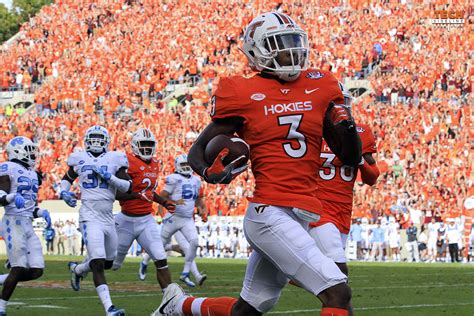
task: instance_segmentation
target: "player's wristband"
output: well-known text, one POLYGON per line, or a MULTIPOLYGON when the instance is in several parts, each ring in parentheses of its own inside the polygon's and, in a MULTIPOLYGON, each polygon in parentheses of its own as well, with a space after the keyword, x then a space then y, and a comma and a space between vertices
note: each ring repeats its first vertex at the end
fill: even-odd
POLYGON ((128 180, 121 179, 117 177, 114 175, 113 174, 108 182, 108 183, 115 187, 118 191, 124 193, 128 192, 131 188, 131 182, 128 180))

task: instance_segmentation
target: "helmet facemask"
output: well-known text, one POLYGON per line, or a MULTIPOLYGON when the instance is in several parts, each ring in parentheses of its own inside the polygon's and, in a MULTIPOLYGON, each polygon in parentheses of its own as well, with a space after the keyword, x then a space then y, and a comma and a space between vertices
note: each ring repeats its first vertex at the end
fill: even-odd
POLYGON ((15 137, 7 146, 6 150, 8 156, 8 160, 12 160, 15 159, 24 163, 33 168, 36 164, 36 161, 39 156, 38 146, 32 142, 28 138, 22 137, 15 137))
POLYGON ((256 70, 270 73, 285 81, 292 81, 297 79, 301 71, 306 70, 308 66, 309 51, 307 35, 304 31, 300 29, 292 28, 282 31, 269 32, 263 35, 260 43, 256 44, 254 50, 258 49, 260 53, 254 54, 254 62, 256 70))
POLYGON ((91 133, 87 135, 86 134, 85 143, 86 147, 86 151, 87 151, 95 153, 101 153, 105 151, 106 151, 108 144, 108 140, 106 135, 99 133, 91 133))
POLYGON ((193 172, 193 170, 192 169, 187 161, 187 155, 183 155, 185 154, 178 156, 175 160, 175 170, 176 172, 185 176, 191 176, 193 172))
POLYGON ((140 140, 142 141, 133 142, 132 145, 132 150, 134 154, 143 160, 147 161, 154 157, 156 146, 156 142, 153 140, 140 140))

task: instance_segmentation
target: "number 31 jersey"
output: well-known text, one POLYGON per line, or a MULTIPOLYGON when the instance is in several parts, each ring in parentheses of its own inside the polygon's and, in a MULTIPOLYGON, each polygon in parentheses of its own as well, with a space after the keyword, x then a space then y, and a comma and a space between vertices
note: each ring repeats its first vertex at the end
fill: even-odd
POLYGON ((16 208, 14 201, 5 206, 5 215, 23 216, 33 218, 33 212, 36 206, 39 183, 39 178, 37 172, 31 168, 27 168, 19 163, 8 161, 0 164, 0 176, 9 176, 11 185, 9 193, 20 193, 25 199, 25 207, 20 209, 16 208))
POLYGON ((183 204, 176 205, 176 209, 174 213, 176 216, 192 218, 194 213, 195 203, 196 199, 202 195, 201 186, 201 181, 199 177, 192 175, 189 177, 176 173, 174 173, 166 177, 164 191, 170 192, 170 199, 176 202, 182 200, 183 204))
POLYGON ((231 117, 239 117, 243 119, 243 124, 237 134, 250 145, 250 156, 252 171, 255 177, 256 185, 252 202, 299 208, 316 213, 320 213, 321 205, 316 195, 316 178, 314 174, 318 167, 322 139, 324 114, 330 104, 345 104, 340 85, 331 73, 315 70, 302 71, 297 81, 284 82, 258 75, 248 78, 236 76, 221 79, 212 101, 211 117, 213 121, 231 117))
POLYGON ((121 167, 128 168, 128 161, 125 154, 121 152, 115 151, 106 152, 96 157, 86 151, 72 153, 67 162, 68 166, 73 167, 75 172, 79 177, 79 183, 81 191, 81 196, 80 221, 93 221, 97 220, 105 223, 109 223, 113 222, 113 215, 112 210, 115 199, 116 192, 116 188, 110 185, 104 180, 99 177, 93 170, 94 165, 114 175, 121 167))

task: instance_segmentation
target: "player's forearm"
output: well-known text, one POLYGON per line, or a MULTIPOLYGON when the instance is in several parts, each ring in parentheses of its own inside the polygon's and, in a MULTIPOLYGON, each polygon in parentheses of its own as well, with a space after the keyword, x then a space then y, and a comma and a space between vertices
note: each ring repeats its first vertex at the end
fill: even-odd
POLYGON ((121 179, 114 175, 113 174, 108 182, 108 183, 115 187, 118 191, 123 193, 130 192, 131 192, 132 186, 132 184, 130 180, 121 179))
POLYGON ((161 205, 165 205, 164 204, 168 199, 159 195, 155 192, 154 191, 153 197, 153 201, 161 205))
POLYGON ((123 192, 117 191, 116 196, 116 200, 122 201, 138 199, 140 198, 139 194, 136 192, 123 192))
POLYGON ((60 186, 61 192, 65 191, 66 192, 70 191, 70 190, 72 183, 70 180, 66 179, 65 180, 64 176, 60 183, 60 186))
POLYGON ((362 156, 362 152, 361 141, 359 136, 357 132, 355 122, 354 124, 345 126, 344 127, 341 141, 343 145, 341 151, 339 159, 346 165, 353 166, 357 166, 361 160, 362 156))
POLYGON ((361 178, 363 182, 364 183, 371 186, 375 184, 380 174, 380 172, 376 163, 371 165, 367 163, 362 164, 364 165, 359 166, 359 168, 361 172, 361 178))
POLYGON ((206 161, 204 155, 205 147, 206 143, 205 145, 202 140, 198 139, 193 145, 190 150, 188 156, 188 162, 190 166, 194 171, 195 172, 201 176, 205 175, 204 174, 205 169, 209 166, 206 161))

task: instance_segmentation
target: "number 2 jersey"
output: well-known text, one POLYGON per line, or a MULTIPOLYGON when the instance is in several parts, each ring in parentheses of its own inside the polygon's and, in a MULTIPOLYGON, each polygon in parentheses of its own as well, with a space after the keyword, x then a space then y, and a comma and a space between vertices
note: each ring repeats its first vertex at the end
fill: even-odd
POLYGON ((5 215, 20 216, 33 218, 33 211, 35 210, 37 203, 37 197, 39 185, 41 184, 41 180, 36 171, 19 163, 12 161, 7 161, 0 164, 0 176, 8 176, 11 184, 9 193, 18 193, 22 195, 25 200, 25 207, 20 209, 17 208, 14 201, 5 206, 5 215))
POLYGON ((194 175, 188 176, 190 177, 176 173, 171 174, 166 177, 164 190, 170 193, 170 199, 176 202, 182 200, 183 204, 179 205, 176 205, 176 209, 173 213, 177 216, 182 217, 192 218, 194 213, 195 203, 196 199, 202 195, 201 186, 201 182, 200 178, 194 175))
MULTIPOLYGON (((148 191, 154 192, 157 186, 160 166, 158 161, 153 158, 147 163, 129 152, 127 156, 129 164, 128 173, 132 180, 132 191, 138 193, 148 191)), ((154 212, 153 207, 153 202, 140 199, 134 199, 132 200, 126 200, 120 201, 121 210, 131 214, 140 215, 146 215, 154 212)))
MULTIPOLYGON (((351 167, 343 164, 335 155, 324 140, 320 156, 320 162, 321 166, 317 175, 317 182, 318 188, 317 195, 323 206, 320 220, 316 223, 311 223, 311 226, 319 226, 328 223, 334 223, 341 233, 348 234, 350 229, 352 212, 353 192, 354 183, 357 177, 358 168, 351 167)), ((369 126, 364 124, 359 124, 357 128, 362 144, 362 154, 371 153, 376 153, 376 143, 372 132, 369 126)))
POLYGON ((241 76, 235 76, 221 79, 212 101, 211 117, 213 121, 233 117, 243 118, 243 124, 237 134, 250 145, 250 155, 252 171, 256 182, 254 196, 249 200, 253 202, 288 207, 295 207, 316 213, 321 212, 321 205, 316 194, 316 181, 315 172, 318 168, 322 139, 324 114, 330 104, 345 104, 339 83, 331 73, 315 70, 302 71, 297 81, 285 82, 259 75, 248 78, 241 76))
POLYGON ((81 204, 79 221, 93 221, 97 220, 106 223, 113 223, 114 219, 112 210, 115 199, 116 192, 116 188, 99 177, 93 170, 94 165, 114 175, 120 168, 128 168, 128 160, 124 153, 116 151, 108 151, 96 157, 87 151, 73 152, 68 159, 67 164, 74 169, 78 177, 81 193, 81 204))

